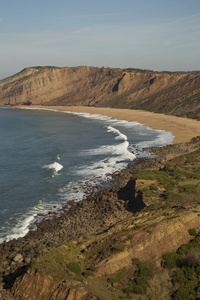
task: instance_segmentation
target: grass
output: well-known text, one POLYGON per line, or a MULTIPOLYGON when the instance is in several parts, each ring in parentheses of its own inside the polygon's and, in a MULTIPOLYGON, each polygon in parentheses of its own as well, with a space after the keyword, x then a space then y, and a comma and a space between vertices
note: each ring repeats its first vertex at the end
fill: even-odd
POLYGON ((151 202, 153 205, 155 201, 162 201, 162 199, 166 202, 162 207, 169 204, 174 203, 190 204, 191 203, 200 203, 200 197, 199 199, 200 189, 200 159, 199 161, 200 151, 198 150, 190 154, 184 155, 177 160, 179 160, 178 164, 177 161, 166 164, 165 167, 159 170, 145 170, 136 174, 136 179, 139 179, 140 188, 143 193, 143 198, 151 202))
POLYGON ((47 253, 40 257, 34 260, 33 259, 32 266, 35 268, 42 274, 47 274, 52 276, 56 281, 56 279, 58 280, 71 277, 70 272, 75 272, 73 273, 79 274, 79 272, 74 270, 79 270, 75 268, 82 263, 77 261, 78 248, 73 244, 74 243, 68 242, 67 244, 66 242, 63 246, 51 250, 47 253))

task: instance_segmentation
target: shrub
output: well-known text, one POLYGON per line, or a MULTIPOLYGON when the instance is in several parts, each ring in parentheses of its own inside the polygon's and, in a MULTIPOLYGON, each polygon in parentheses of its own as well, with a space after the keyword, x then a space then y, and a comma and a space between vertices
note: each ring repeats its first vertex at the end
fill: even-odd
POLYGON ((138 285, 147 284, 148 280, 148 277, 143 275, 141 276, 136 277, 135 281, 137 284, 138 285))
POLYGON ((80 274, 81 272, 81 267, 79 263, 75 262, 71 262, 67 264, 67 268, 72 272, 76 274, 80 274))
POLYGON ((126 248, 126 245, 122 244, 118 245, 117 244, 114 248, 114 250, 121 252, 122 251, 126 248))
POLYGON ((158 187, 154 184, 151 184, 149 188, 150 188, 151 191, 158 191, 158 187))
POLYGON ((196 185, 194 184, 186 184, 188 185, 183 185, 178 187, 179 193, 196 193, 196 185))
POLYGON ((147 277, 151 276, 153 271, 152 268, 151 268, 144 262, 140 262, 136 265, 138 266, 138 271, 135 272, 136 276, 137 274, 143 276, 147 276, 147 277))
POLYGON ((90 270, 86 270, 84 273, 84 276, 89 277, 87 276, 92 276, 93 274, 94 273, 90 270))
POLYGON ((134 226, 133 225, 132 230, 135 230, 143 228, 144 225, 138 225, 140 224, 134 226))
POLYGON ((145 284, 141 284, 143 285, 134 285, 131 287, 131 291, 132 293, 141 294, 145 294, 146 293, 147 285, 145 284))
POLYGON ((125 228, 121 231, 129 232, 133 230, 132 228, 125 228))
POLYGON ((108 282, 112 284, 113 283, 120 283, 121 279, 125 276, 125 272, 119 272, 115 277, 111 277, 107 279, 108 282))
POLYGON ((190 244, 185 244, 181 245, 177 252, 180 256, 181 255, 187 252, 190 248, 190 244))
POLYGON ((96 269, 97 268, 93 265, 91 266, 86 270, 90 270, 94 272, 96 269))
POLYGON ((168 268, 170 269, 176 267, 178 262, 179 256, 176 252, 171 252, 163 255, 164 261, 164 268, 168 268))
POLYGON ((176 282, 181 283, 185 283, 187 280, 186 276, 185 278, 185 273, 183 267, 181 270, 180 268, 176 270, 175 271, 173 275, 173 282, 176 283, 176 282))
POLYGON ((187 267, 191 267, 195 265, 196 265, 200 266, 200 248, 192 248, 183 258, 182 263, 187 267))
POLYGON ((197 232, 196 234, 196 229, 194 228, 192 228, 188 230, 188 233, 192 236, 196 236, 197 232))
POLYGON ((82 276, 77 276, 73 278, 75 279, 74 280, 81 282, 85 281, 84 280, 82 276))
POLYGON ((189 179, 200 179, 200 175, 195 173, 186 173, 186 178, 189 179))
POLYGON ((128 240, 132 240, 134 236, 133 234, 132 234, 128 236, 127 239, 128 240))
POLYGON ((174 295, 173 299, 179 300, 188 299, 196 299, 196 297, 193 297, 191 298, 191 296, 196 294, 196 292, 195 290, 198 286, 198 282, 196 278, 189 280, 182 286, 178 289, 174 295))
POLYGON ((140 262, 139 258, 133 258, 132 261, 133 266, 134 265, 138 265, 140 262))

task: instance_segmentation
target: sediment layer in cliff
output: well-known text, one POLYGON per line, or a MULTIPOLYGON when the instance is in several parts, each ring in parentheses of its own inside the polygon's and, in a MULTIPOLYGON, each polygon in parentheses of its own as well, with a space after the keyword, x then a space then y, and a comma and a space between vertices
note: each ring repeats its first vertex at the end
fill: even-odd
POLYGON ((179 116, 200 119, 200 74, 188 73, 161 73, 148 71, 144 72, 140 71, 105 68, 89 67, 82 66, 82 67, 67 68, 43 67, 28 68, 15 75, 0 81, 0 105, 19 105, 23 104, 32 105, 74 105, 104 107, 114 107, 121 108, 140 109, 179 116))

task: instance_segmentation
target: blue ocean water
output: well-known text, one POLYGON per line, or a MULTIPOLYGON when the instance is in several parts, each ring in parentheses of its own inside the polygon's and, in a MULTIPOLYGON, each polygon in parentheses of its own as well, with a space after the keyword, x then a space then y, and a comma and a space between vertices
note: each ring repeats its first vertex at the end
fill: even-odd
POLYGON ((91 191, 101 184, 107 184, 111 178, 111 174, 124 168, 138 157, 150 154, 141 151, 144 147, 159 146, 171 143, 173 139, 172 133, 151 129, 135 122, 119 121, 105 116, 49 110, 0 108, 0 229, 0 242, 25 235, 38 214, 46 214, 50 211, 56 211, 71 200, 80 201, 91 191))

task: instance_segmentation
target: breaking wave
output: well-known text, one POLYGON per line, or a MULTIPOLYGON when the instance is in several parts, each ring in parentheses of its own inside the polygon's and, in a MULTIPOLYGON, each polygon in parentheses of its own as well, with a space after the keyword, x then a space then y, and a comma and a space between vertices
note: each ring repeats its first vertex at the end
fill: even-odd
POLYGON ((52 170, 53 174, 52 172, 52 176, 59 175, 58 171, 59 172, 62 168, 63 170, 63 166, 60 164, 56 162, 53 163, 48 165, 44 165, 43 168, 44 168, 52 170))

